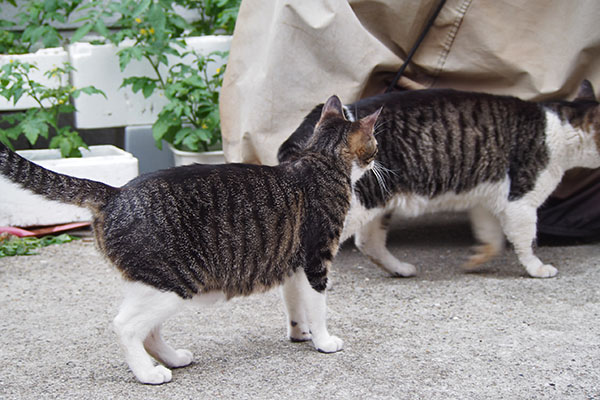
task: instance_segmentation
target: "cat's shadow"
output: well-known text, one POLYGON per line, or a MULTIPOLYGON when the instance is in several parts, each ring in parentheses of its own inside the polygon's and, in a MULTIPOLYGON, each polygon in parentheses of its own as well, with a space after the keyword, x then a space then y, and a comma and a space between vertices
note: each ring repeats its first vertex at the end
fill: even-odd
MULTIPOLYGON (((470 222, 467 213, 462 212, 430 214, 414 218, 394 217, 388 235, 387 246, 390 252, 401 261, 411 263, 417 267, 417 276, 412 278, 393 277, 378 268, 364 256, 360 263, 366 267, 357 266, 357 273, 364 274, 370 279, 396 279, 409 281, 413 279, 437 281, 455 279, 466 276, 475 276, 503 278, 525 277, 527 274, 509 248, 495 258, 473 271, 466 271, 461 267, 473 253, 472 249, 477 243, 471 232, 470 222)), ((343 248, 351 251, 355 248, 352 243, 346 243, 343 248)))
POLYGON ((473 245, 475 241, 472 235, 469 220, 466 213, 437 213, 414 218, 394 218, 388 235, 388 247, 408 249, 412 248, 417 249, 425 248, 429 249, 434 248, 467 248, 473 245))

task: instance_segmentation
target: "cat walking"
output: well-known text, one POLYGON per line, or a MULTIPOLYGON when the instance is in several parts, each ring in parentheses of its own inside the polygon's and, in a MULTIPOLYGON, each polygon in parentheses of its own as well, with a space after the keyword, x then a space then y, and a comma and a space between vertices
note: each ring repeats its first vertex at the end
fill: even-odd
POLYGON ((120 188, 51 172, 19 156, 0 143, 0 173, 24 188, 49 199, 90 208, 94 214, 93 226, 97 247, 125 278, 125 298, 114 321, 114 327, 130 369, 141 383, 156 384, 168 382, 173 378, 170 369, 189 365, 193 359, 191 351, 171 347, 161 336, 161 324, 189 302, 203 304, 264 291, 281 284, 289 320, 288 335, 292 341, 312 340, 314 347, 325 354, 342 350, 343 341, 327 331, 325 293, 329 266, 338 249, 343 224, 351 201, 352 185, 372 164, 378 149, 373 130, 379 110, 357 121, 346 121, 340 100, 333 96, 326 102, 304 154, 293 161, 273 167, 240 164, 184 166, 141 176, 120 188))
MULTIPOLYGON (((558 185, 565 171, 575 167, 600 168, 600 107, 590 82, 584 80, 574 101, 540 102, 522 101, 515 97, 437 89, 389 93, 364 99, 343 108, 350 121, 383 106, 376 133, 379 147, 375 168, 361 178, 354 187, 352 205, 344 226, 342 241, 354 234, 356 247, 377 265, 394 276, 414 276, 417 270, 413 265, 400 261, 388 251, 385 244, 389 222, 393 213, 408 217, 439 211, 469 210, 474 235, 481 244, 466 265, 466 269, 474 269, 503 250, 505 237, 511 242, 519 260, 530 276, 543 278, 556 276, 558 270, 552 265, 543 263, 534 253, 532 246, 536 236, 537 209, 558 185)), ((295 159, 301 155, 311 137, 321 106, 316 106, 279 150, 278 157, 281 162, 295 159)))

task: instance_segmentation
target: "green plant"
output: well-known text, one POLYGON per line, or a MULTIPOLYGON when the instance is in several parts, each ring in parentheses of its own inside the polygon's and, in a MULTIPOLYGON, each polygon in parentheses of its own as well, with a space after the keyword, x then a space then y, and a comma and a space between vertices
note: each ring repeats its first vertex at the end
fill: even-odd
POLYGON ((31 52, 43 47, 58 47, 65 44, 65 39, 55 25, 57 23, 65 23, 76 8, 81 4, 83 0, 47 0, 39 1, 31 0, 17 3, 13 0, 4 1, 0 0, 0 4, 7 2, 14 7, 18 7, 19 12, 15 16, 16 21, 0 19, 0 53, 7 54, 22 54, 31 52))
POLYGON ((76 98, 82 93, 89 94, 105 94, 92 86, 77 89, 68 83, 67 75, 75 69, 67 62, 61 67, 56 67, 43 73, 46 78, 57 81, 56 87, 50 87, 35 81, 31 77, 32 72, 39 69, 35 65, 18 61, 12 61, 0 66, 0 96, 16 104, 22 96, 26 95, 30 97, 38 104, 39 108, 32 108, 25 111, 6 114, 0 116, 0 122, 8 123, 9 127, 5 129, 0 129, 0 141, 13 148, 11 141, 18 139, 20 135, 24 135, 31 145, 35 144, 39 137, 49 138, 51 130, 55 133, 49 144, 50 148, 59 148, 63 157, 82 157, 78 147, 88 148, 77 132, 72 130, 71 126, 59 126, 60 115, 72 113, 75 109, 71 102, 71 98, 76 98))
POLYGON ((184 7, 190 9, 198 9, 201 15, 199 19, 191 22, 192 28, 189 36, 209 35, 221 33, 230 35, 233 34, 234 29, 241 2, 241 0, 181 0, 177 2, 184 7))
POLYGON ((57 236, 49 235, 41 238, 33 237, 28 237, 22 238, 10 235, 6 236, 0 236, 0 258, 10 256, 33 255, 39 254, 34 250, 54 244, 61 244, 70 242, 79 238, 66 234, 62 234, 57 236))
POLYGON ((220 119, 218 103, 219 99, 219 89, 222 85, 222 81, 225 67, 218 68, 215 74, 210 76, 208 72, 208 64, 215 61, 214 56, 223 57, 227 54, 223 52, 213 52, 206 56, 202 56, 190 51, 187 55, 194 56, 194 60, 191 64, 179 63, 171 67, 168 74, 167 83, 164 94, 168 101, 159 114, 157 120, 153 126, 153 134, 157 147, 161 148, 162 139, 181 150, 194 151, 207 151, 212 147, 221 143, 220 119))
POLYGON ((206 58, 185 50, 185 36, 232 32, 241 0, 150 0, 138 1, 126 0, 117 2, 98 3, 88 15, 86 23, 74 37, 91 30, 101 31, 105 26, 97 24, 108 15, 120 15, 115 24, 120 29, 115 33, 105 32, 105 37, 117 45, 128 39, 132 43, 118 52, 120 67, 123 71, 132 60, 145 60, 152 68, 154 76, 137 76, 126 78, 120 87, 128 87, 135 93, 141 92, 146 99, 157 91, 167 98, 168 103, 160 112, 152 128, 157 147, 162 148, 163 139, 178 148, 194 151, 203 151, 221 142, 220 122, 218 108, 218 95, 222 80, 224 67, 213 75, 208 73, 209 65, 218 57, 225 57, 226 53, 213 53, 206 58), (180 16, 174 6, 200 11, 199 20, 189 22, 180 16), (180 62, 170 66, 168 56, 192 61, 180 62))

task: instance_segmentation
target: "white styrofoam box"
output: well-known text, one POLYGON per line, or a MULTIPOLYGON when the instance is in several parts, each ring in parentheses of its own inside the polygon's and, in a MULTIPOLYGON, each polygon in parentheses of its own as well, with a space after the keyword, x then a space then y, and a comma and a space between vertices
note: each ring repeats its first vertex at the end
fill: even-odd
MULTIPOLYGON (((118 48, 113 45, 94 45, 87 43, 75 43, 68 47, 71 62, 76 70, 71 77, 74 87, 82 87, 92 85, 106 93, 107 98, 98 95, 90 96, 81 95, 74 102, 77 111, 75 115, 75 126, 81 129, 87 129, 141 125, 148 125, 154 123, 159 112, 166 103, 166 99, 157 90, 148 100, 139 92, 134 94, 130 87, 120 88, 124 78, 134 76, 140 76, 157 77, 147 60, 132 60, 122 73, 120 69, 117 53, 120 48, 125 47, 127 42, 118 48)), ((204 36, 187 38, 186 43, 189 48, 203 54, 207 54, 213 51, 229 51, 231 36, 204 36)), ((214 74, 217 68, 223 64, 226 60, 218 60, 209 67, 209 73, 214 74)), ((169 60, 171 65, 180 61, 170 55, 169 60)), ((161 73, 166 72, 167 68, 162 65, 161 73)))
MULTIPOLYGON (((30 72, 30 78, 34 81, 49 87, 54 88, 67 84, 68 76, 64 75, 61 82, 58 78, 49 79, 44 76, 44 72, 57 67, 63 67, 64 63, 68 61, 68 53, 62 48, 48 48, 46 49, 41 49, 34 53, 18 55, 0 55, 0 65, 8 64, 12 60, 19 60, 19 61, 36 65, 38 69, 30 72)), ((0 110, 4 111, 11 110, 21 110, 39 107, 38 103, 30 97, 24 95, 14 106, 12 101, 9 101, 5 98, 0 96, 0 110)))
MULTIPOLYGON (((26 150, 17 152, 22 156, 50 170, 82 178, 86 178, 106 183, 113 186, 122 186, 138 175, 138 160, 130 154, 114 146, 108 145, 90 146, 90 150, 81 149, 83 158, 61 158, 58 149, 26 150)), ((0 226, 21 226, 19 227, 63 224, 72 222, 91 221, 92 217, 90 212, 84 208, 48 200, 23 189, 17 185, 0 176, 0 226)))

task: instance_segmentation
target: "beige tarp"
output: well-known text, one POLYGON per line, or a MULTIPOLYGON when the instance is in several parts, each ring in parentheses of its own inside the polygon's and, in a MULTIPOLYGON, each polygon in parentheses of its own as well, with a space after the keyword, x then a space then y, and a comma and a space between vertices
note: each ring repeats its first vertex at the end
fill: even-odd
MULTIPOLYGON (((221 114, 226 156, 229 161, 276 164, 277 148, 294 130, 308 111, 335 93, 346 103, 383 91, 400 66, 439 0, 305 0, 285 1, 243 0, 233 40, 221 98, 221 114)), ((573 96, 582 78, 588 78, 600 90, 600 0, 502 0, 448 0, 405 74, 407 78, 426 87, 446 87, 515 95, 525 99, 542 99, 573 96)))

